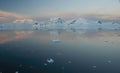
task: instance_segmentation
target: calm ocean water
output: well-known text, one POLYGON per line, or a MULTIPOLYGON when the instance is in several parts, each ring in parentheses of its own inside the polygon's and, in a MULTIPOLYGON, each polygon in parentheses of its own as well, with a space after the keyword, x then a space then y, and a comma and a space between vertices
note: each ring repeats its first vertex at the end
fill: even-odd
POLYGON ((3 73, 120 73, 120 31, 95 31, 97 32, 90 31, 85 33, 73 32, 69 32, 61 31, 63 32, 53 31, 6 31, 0 31, 0 72, 3 73))

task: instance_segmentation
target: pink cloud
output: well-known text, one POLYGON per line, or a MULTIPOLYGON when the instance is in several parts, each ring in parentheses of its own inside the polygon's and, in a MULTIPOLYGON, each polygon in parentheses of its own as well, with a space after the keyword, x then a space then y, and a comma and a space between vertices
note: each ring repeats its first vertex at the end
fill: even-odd
POLYGON ((30 24, 36 22, 32 19, 22 19, 18 20, 18 19, 14 21, 13 22, 13 23, 17 23, 24 24, 25 23, 26 24, 30 24))
POLYGON ((0 11, 0 23, 8 22, 12 22, 16 20, 20 20, 29 18, 30 20, 30 17, 28 16, 23 15, 10 12, 2 11, 0 11))

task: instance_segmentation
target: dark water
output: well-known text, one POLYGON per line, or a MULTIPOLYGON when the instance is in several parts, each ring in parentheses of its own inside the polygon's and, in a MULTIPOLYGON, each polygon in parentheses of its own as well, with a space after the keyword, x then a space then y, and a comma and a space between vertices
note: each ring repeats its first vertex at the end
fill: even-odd
POLYGON ((120 73, 120 31, 108 31, 88 32, 84 33, 72 32, 63 32, 59 33, 55 31, 49 31, 51 32, 45 31, 0 31, 0 72, 5 73, 120 73), (46 61, 51 58, 54 62, 50 63, 46 61), (55 40, 58 40, 58 42, 53 41, 55 40))

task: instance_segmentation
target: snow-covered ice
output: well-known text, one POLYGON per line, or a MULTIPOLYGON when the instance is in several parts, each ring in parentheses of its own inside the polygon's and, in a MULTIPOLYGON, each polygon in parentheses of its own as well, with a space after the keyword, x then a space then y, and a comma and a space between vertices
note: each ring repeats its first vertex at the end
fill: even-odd
POLYGON ((92 68, 96 69, 98 67, 96 66, 92 66, 92 68))
POLYGON ((73 61, 68 61, 69 64, 73 63, 71 62, 73 61))
POLYGON ((17 70, 15 73, 19 73, 17 70))
POLYGON ((62 41, 60 39, 56 39, 51 41, 54 43, 60 43, 62 41))
POLYGON ((109 64, 113 62, 110 60, 107 61, 109 64))
POLYGON ((50 59, 47 59, 46 61, 51 64, 55 62, 54 61, 51 57, 50 59))
POLYGON ((44 63, 44 66, 47 66, 47 63, 44 63))

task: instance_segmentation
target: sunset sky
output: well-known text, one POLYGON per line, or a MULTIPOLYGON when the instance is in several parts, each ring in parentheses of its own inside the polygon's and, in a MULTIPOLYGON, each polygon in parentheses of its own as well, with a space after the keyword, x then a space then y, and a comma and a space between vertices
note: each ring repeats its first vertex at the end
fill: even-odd
POLYGON ((52 17, 61 17, 65 18, 78 17, 80 16, 90 18, 94 18, 111 19, 119 19, 120 17, 120 4, 119 0, 0 0, 0 22, 5 21, 11 21, 17 19, 32 18, 37 20, 42 19, 44 19, 52 17))

